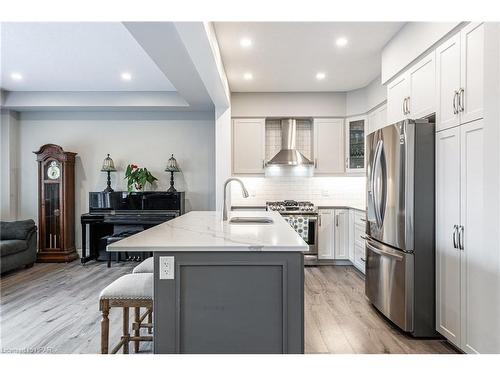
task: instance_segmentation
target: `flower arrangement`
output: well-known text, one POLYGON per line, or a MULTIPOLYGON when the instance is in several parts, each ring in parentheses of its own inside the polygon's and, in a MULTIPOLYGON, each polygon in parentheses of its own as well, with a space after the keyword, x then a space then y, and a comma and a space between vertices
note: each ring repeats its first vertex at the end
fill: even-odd
POLYGON ((147 168, 140 168, 134 164, 128 164, 125 174, 125 179, 127 179, 127 186, 129 193, 134 189, 138 191, 142 190, 145 186, 147 182, 151 184, 158 179, 152 175, 150 171, 147 170, 147 168))

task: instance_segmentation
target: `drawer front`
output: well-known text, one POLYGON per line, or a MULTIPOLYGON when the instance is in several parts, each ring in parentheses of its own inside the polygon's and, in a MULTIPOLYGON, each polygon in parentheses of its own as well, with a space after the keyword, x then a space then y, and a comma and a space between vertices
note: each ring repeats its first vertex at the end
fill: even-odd
POLYGON ((365 229, 365 226, 360 224, 355 224, 354 229, 354 241, 358 241, 363 243, 364 246, 365 229))
POLYGON ((365 252, 365 247, 364 242, 355 241, 354 256, 354 263, 355 267, 359 269, 361 272, 365 273, 365 259, 366 261, 365 252))
MULTIPOLYGON (((366 216, 364 212, 358 211, 354 211, 354 224, 357 225, 362 225, 364 228, 366 220, 365 216, 366 216)), ((364 232, 364 229, 363 230, 364 232)))

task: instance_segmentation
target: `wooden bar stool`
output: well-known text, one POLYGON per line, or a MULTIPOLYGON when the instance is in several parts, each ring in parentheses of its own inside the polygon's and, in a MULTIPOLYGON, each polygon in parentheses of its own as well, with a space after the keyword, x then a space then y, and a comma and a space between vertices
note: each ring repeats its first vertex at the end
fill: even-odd
MULTIPOLYGON (((154 271, 154 258, 152 257, 148 257, 150 258, 147 258, 138 265, 133 269, 133 274, 139 273, 151 273, 151 275, 154 271)), ((151 326, 148 329, 148 333, 152 335, 152 312, 151 312, 147 314, 148 322, 147 324, 151 326)))
POLYGON ((152 323, 151 319, 153 308, 153 273, 137 273, 125 275, 119 278, 102 290, 100 297, 100 302, 99 306, 102 314, 101 329, 101 354, 108 354, 109 334, 109 312, 112 307, 119 307, 123 308, 123 333, 120 341, 113 349, 110 353, 115 354, 123 346, 123 354, 129 354, 129 342, 134 341, 134 349, 136 353, 139 351, 139 345, 141 341, 152 341, 152 336, 140 336, 140 328, 147 328, 150 334, 152 331, 152 323), (134 322, 131 328, 134 332, 133 336, 130 336, 129 327, 129 308, 134 308, 135 313, 134 322), (140 312, 140 308, 145 308, 146 311, 141 317, 140 312), (147 324, 143 322, 147 315, 150 320, 147 324))

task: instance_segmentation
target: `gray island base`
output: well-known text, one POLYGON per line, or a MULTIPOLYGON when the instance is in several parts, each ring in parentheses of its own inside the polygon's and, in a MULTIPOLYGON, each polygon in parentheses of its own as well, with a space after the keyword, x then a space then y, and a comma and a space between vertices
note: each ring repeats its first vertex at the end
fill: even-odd
POLYGON ((175 260, 175 278, 171 280, 160 280, 155 277, 154 294, 154 353, 304 353, 304 330, 303 257, 301 253, 291 252, 260 253, 256 252, 211 252, 165 253, 155 253, 155 271, 158 275, 159 256, 173 256, 175 260))
MULTIPOLYGON (((159 354, 180 353, 219 353, 223 354, 242 353, 288 353, 299 354, 304 352, 304 284, 303 251, 307 251, 307 245, 279 214, 272 212, 265 213, 275 222, 264 225, 246 225, 223 223, 218 212, 192 212, 108 246, 108 251, 154 251, 154 352, 159 354)), ((262 212, 245 212, 245 216, 263 216, 262 212)))

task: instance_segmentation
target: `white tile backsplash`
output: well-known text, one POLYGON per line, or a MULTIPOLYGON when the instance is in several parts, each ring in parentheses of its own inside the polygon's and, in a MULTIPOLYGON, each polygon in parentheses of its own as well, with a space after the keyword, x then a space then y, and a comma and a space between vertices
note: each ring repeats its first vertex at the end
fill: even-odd
POLYGON ((289 199, 307 201, 311 201, 318 206, 346 206, 365 209, 365 198, 366 178, 357 176, 355 177, 243 177, 239 176, 246 186, 250 196, 246 199, 242 197, 239 187, 235 185, 231 190, 231 204, 234 206, 261 206, 265 205, 266 201, 275 201, 289 199))

